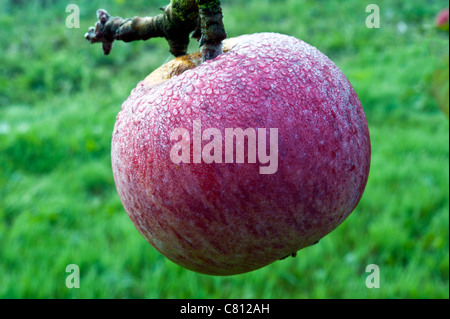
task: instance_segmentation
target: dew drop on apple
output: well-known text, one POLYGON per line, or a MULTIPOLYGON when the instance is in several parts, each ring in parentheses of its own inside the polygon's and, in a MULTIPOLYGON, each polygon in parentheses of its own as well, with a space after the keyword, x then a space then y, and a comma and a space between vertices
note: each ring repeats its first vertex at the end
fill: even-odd
POLYGON ((257 96, 253 96, 250 98, 250 102, 254 104, 257 104, 260 100, 257 96))
POLYGON ((205 87, 205 83, 200 79, 198 80, 197 81, 195 85, 197 88, 201 89, 205 87))
POLYGON ((189 95, 193 93, 194 91, 194 87, 193 85, 189 85, 186 89, 186 94, 190 94, 189 95))

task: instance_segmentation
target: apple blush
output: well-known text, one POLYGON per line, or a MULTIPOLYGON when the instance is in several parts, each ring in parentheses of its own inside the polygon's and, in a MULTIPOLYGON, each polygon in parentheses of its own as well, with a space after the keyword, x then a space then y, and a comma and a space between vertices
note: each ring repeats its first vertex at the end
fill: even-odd
POLYGON ((356 93, 346 77, 330 59, 312 46, 294 37, 272 33, 262 33, 242 36, 224 41, 222 55, 202 63, 200 53, 178 57, 153 72, 134 89, 118 114, 112 138, 112 167, 117 190, 126 212, 142 236, 164 256, 179 265, 196 272, 212 275, 234 275, 256 270, 314 244, 341 224, 356 207, 362 196, 368 179, 371 151, 368 127, 363 109, 356 93))

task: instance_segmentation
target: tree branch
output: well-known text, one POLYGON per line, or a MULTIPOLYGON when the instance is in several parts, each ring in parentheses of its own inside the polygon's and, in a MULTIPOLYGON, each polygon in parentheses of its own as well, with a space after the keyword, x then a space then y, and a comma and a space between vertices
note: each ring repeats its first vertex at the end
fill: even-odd
POLYGON ((221 54, 222 54, 222 41, 227 37, 223 23, 223 17, 220 0, 197 0, 201 24, 201 36, 200 43, 203 61, 206 60, 212 59, 221 54))
POLYGON ((171 53, 175 56, 185 55, 187 52, 190 34, 200 42, 203 60, 212 59, 222 53, 222 40, 226 38, 221 7, 220 0, 171 0, 170 4, 162 8, 163 13, 153 17, 138 17, 123 19, 120 17, 111 17, 106 10, 100 9, 97 12, 98 21, 95 26, 90 28, 84 37, 92 43, 102 43, 104 54, 108 55, 112 49, 112 45, 115 40, 121 40, 125 42, 129 42, 139 40, 146 40, 156 37, 165 37, 169 44, 171 53))

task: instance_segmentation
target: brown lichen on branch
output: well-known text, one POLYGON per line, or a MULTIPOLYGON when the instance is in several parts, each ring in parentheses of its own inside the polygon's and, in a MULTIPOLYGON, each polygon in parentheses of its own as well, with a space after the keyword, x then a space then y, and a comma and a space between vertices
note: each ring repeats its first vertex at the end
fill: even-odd
POLYGON ((95 26, 90 28, 84 37, 92 43, 102 42, 104 52, 107 56, 112 48, 113 41, 118 40, 129 42, 139 40, 146 40, 156 37, 162 37, 166 38, 169 44, 171 53, 175 56, 181 56, 186 54, 188 48, 190 36, 200 41, 203 60, 212 59, 222 53, 221 47, 222 41, 226 38, 221 7, 220 0, 172 0, 170 4, 162 8, 164 12, 154 17, 137 17, 124 19, 120 17, 111 17, 106 10, 100 9, 97 12, 98 21, 95 26))

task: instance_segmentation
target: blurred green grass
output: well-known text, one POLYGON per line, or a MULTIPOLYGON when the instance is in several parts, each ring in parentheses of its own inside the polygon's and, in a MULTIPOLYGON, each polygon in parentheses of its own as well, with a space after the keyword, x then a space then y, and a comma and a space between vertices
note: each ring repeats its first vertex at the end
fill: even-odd
MULTIPOLYGON (((137 82, 170 58, 167 45, 162 39, 127 44, 118 42, 109 57, 103 56, 99 45, 89 45, 82 36, 94 22, 96 9, 103 7, 113 14, 129 17, 136 15, 156 15, 165 0, 109 1, 76 1, 81 10, 81 29, 65 28, 65 7, 73 1, 39 0, 32 1, 2 0, 0 4, 0 232, 0 298, 449 298, 449 121, 428 92, 430 74, 441 65, 442 59, 448 52, 448 35, 443 35, 432 28, 434 15, 449 2, 441 1, 378 1, 381 15, 381 29, 369 29, 365 27, 367 1, 224 0, 225 23, 229 37, 248 33, 270 31, 293 35, 315 46, 327 55, 342 69, 356 89, 367 115, 372 141, 372 165, 367 189, 357 209, 341 226, 315 246, 302 250, 295 259, 290 258, 251 273, 230 277, 214 277, 197 274, 179 267, 158 254, 138 233, 124 211, 116 192, 111 171, 110 144, 115 117, 121 105, 137 82), (76 263, 81 270, 81 289, 68 289, 65 285, 66 265, 76 263), (381 276, 380 289, 366 289, 367 264, 379 264, 381 276)), ((191 51, 197 50, 197 44, 191 43, 191 51)))

